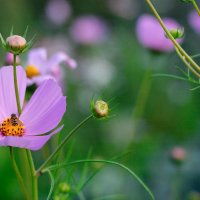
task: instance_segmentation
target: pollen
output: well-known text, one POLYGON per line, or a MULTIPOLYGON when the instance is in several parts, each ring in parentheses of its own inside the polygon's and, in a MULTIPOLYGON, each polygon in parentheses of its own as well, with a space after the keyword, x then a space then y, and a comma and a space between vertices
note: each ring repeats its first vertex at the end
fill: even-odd
POLYGON ((12 113, 11 117, 5 119, 0 125, 0 133, 1 131, 2 135, 7 136, 23 136, 24 132, 24 128, 25 128, 23 124, 14 113, 13 115, 12 113))
POLYGON ((33 65, 28 65, 26 68, 26 74, 28 78, 32 78, 36 76, 39 76, 40 74, 39 70, 38 69, 38 68, 33 65))

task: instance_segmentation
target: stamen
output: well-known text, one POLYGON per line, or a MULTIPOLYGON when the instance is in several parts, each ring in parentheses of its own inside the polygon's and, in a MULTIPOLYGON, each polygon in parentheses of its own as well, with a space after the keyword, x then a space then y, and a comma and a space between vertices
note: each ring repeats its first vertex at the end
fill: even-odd
POLYGON ((11 117, 8 118, 3 121, 0 125, 0 133, 1 131, 2 135, 7 136, 23 136, 24 132, 24 128, 25 128, 23 124, 16 115, 17 114, 12 114, 11 117))
POLYGON ((38 69, 38 68, 33 65, 28 65, 26 68, 26 74, 28 78, 32 78, 36 76, 39 76, 40 74, 39 70, 38 69))

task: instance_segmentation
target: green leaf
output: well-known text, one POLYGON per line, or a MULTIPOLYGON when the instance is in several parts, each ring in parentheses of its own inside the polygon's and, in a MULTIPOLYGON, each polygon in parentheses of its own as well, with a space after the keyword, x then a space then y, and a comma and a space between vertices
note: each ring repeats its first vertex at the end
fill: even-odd
POLYGON ((13 34, 14 28, 14 26, 11 27, 10 36, 14 35, 13 34))
POLYGON ((29 27, 27 26, 23 35, 24 38, 26 38, 28 31, 29 27))
POLYGON ((0 35, 0 39, 2 43, 3 46, 6 46, 6 43, 3 37, 2 36, 1 32, 0 35))

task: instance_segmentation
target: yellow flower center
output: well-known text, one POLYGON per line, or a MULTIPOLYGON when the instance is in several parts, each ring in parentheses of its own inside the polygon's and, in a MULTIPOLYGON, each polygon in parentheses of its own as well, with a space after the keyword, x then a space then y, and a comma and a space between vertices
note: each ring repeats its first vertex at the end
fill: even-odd
POLYGON ((28 78, 32 78, 32 77, 40 75, 40 73, 38 69, 38 68, 33 65, 28 65, 26 68, 26 74, 28 78))
POLYGON ((17 114, 12 114, 11 117, 8 118, 3 121, 0 125, 0 132, 5 136, 23 136, 24 132, 24 128, 25 128, 23 124, 18 118, 16 115, 17 114))

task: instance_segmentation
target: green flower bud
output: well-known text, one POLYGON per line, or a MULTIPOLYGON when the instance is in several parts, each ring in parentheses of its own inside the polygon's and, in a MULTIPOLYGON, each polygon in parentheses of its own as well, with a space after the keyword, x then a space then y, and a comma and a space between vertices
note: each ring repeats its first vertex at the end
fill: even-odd
POLYGON ((68 193, 72 190, 71 189, 70 185, 64 182, 61 182, 58 187, 60 193, 68 193))
POLYGON ((184 28, 179 29, 178 27, 177 29, 173 29, 169 31, 174 38, 174 39, 178 39, 183 38, 184 34, 184 28))
POLYGON ((107 117, 109 113, 109 109, 108 105, 105 101, 101 100, 97 100, 94 104, 94 102, 91 103, 91 108, 94 116, 98 118, 103 118, 107 117))
POLYGON ((22 37, 18 35, 13 35, 9 37, 6 39, 7 46, 11 49, 11 52, 16 52, 16 53, 20 51, 24 51, 23 50, 26 46, 26 42, 25 38, 22 37))

